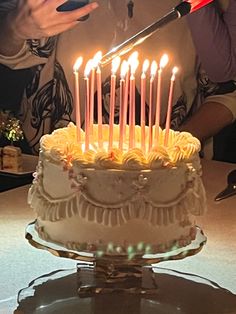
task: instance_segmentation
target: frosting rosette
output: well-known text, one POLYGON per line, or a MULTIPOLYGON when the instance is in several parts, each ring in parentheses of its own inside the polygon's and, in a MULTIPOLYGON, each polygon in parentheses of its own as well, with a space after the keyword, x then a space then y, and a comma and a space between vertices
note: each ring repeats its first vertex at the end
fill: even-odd
POLYGON ((116 168, 120 168, 122 163, 122 152, 118 149, 112 149, 111 151, 107 152, 98 152, 95 156, 94 164, 95 168, 102 168, 100 169, 107 168, 111 168, 109 169, 116 168))
POLYGON ((148 163, 150 169, 157 169, 168 164, 170 160, 169 157, 166 147, 162 146, 155 146, 148 155, 147 159, 147 163, 148 163))
POLYGON ((94 161, 96 153, 92 150, 87 150, 89 151, 84 152, 81 154, 75 155, 73 159, 76 164, 82 167, 92 167, 94 165, 94 161))
MULTIPOLYGON (((94 167, 98 169, 124 169, 129 170, 148 169, 156 169, 162 167, 167 167, 174 166, 180 162, 192 161, 200 150, 200 141, 187 132, 182 132, 169 130, 168 138, 168 142, 165 146, 165 141, 166 131, 159 128, 158 138, 153 140, 155 145, 149 152, 146 146, 146 151, 141 149, 141 130, 140 126, 135 126, 135 132, 136 148, 129 149, 129 142, 128 133, 129 129, 126 125, 126 133, 125 140, 123 144, 123 152, 119 148, 119 125, 114 125, 113 147, 109 151, 108 147, 109 137, 109 125, 102 125, 102 133, 103 147, 99 149, 98 140, 98 125, 93 125, 93 132, 90 136, 90 149, 84 152, 84 131, 81 129, 81 142, 77 143, 77 134, 75 125, 71 122, 67 127, 56 130, 50 135, 44 135, 41 140, 41 149, 46 156, 55 162, 63 160, 68 166, 75 162, 82 167, 94 167)), ((145 142, 148 143, 148 138, 145 142)))
POLYGON ((178 133, 171 145, 169 147, 168 146, 170 159, 172 163, 176 163, 180 161, 185 160, 185 161, 191 159, 194 155, 200 151, 200 146, 201 148, 200 142, 197 138, 193 137, 190 133, 186 132, 178 132, 178 133))
POLYGON ((133 148, 135 149, 130 149, 128 152, 123 155, 122 164, 123 164, 122 168, 125 169, 134 170, 143 169, 147 168, 147 163, 144 154, 142 150, 137 148, 133 148))

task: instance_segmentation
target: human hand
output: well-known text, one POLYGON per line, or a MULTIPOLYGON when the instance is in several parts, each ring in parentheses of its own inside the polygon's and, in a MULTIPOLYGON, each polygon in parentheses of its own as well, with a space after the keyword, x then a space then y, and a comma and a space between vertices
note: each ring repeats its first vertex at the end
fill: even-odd
POLYGON ((19 40, 36 39, 40 39, 44 37, 50 37, 56 35, 65 31, 72 28, 78 24, 78 19, 90 13, 99 6, 97 3, 93 2, 81 8, 72 11, 64 12, 58 12, 57 8, 65 2, 65 0, 52 0, 48 1, 42 0, 19 0, 17 8, 13 12, 9 13, 8 18, 8 22, 14 34, 15 39, 19 40))

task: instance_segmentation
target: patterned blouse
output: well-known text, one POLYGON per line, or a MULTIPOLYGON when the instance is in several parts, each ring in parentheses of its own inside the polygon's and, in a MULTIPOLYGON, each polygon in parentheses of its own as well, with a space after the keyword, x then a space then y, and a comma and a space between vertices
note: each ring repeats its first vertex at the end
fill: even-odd
MULTIPOLYGON (((37 154, 41 136, 52 131, 56 128, 67 125, 69 121, 74 121, 73 90, 73 65, 77 57, 81 55, 84 59, 83 66, 99 49, 104 53, 155 21, 172 9, 174 5, 178 4, 179 0, 168 0, 162 1, 150 0, 146 1, 138 0, 133 1, 133 15, 127 5, 129 1, 125 0, 114 1, 106 0, 100 0, 98 9, 85 21, 80 23, 73 29, 57 36, 40 40, 27 40, 16 56, 0 56, 0 64, 14 70, 28 70, 22 89, 22 97, 16 105, 15 113, 22 122, 25 137, 32 153, 37 154)), ((217 13, 215 2, 188 17, 189 28, 186 17, 173 22, 159 30, 136 49, 139 53, 140 64, 146 59, 159 61, 164 52, 168 53, 170 61, 163 74, 163 83, 161 117, 161 123, 164 127, 167 107, 169 80, 173 66, 177 65, 180 69, 176 84, 171 123, 172 128, 177 129, 188 117, 192 115, 203 102, 211 100, 222 103, 232 111, 234 117, 236 117, 236 109, 235 102, 236 98, 235 85, 229 73, 222 77, 217 76, 217 80, 215 80, 214 66, 205 67, 208 71, 208 75, 203 71, 192 40, 191 31, 199 46, 198 52, 205 66, 209 52, 207 39, 215 24, 219 26, 220 14, 217 13), (204 33, 198 30, 199 20, 203 21, 204 33), (197 36, 198 32, 202 37, 201 41, 197 36), (205 51, 200 49, 205 46, 205 51)), ((110 65, 102 68, 103 90, 103 120, 105 124, 109 121, 110 73, 110 65)), ((0 4, 0 18, 15 8, 17 0, 2 0, 0 4)), ((140 73, 137 71, 136 88, 136 123, 139 123, 140 101, 140 73)), ((117 124, 119 117, 119 84, 117 84, 116 99, 115 121, 117 124)), ((83 73, 80 74, 81 99, 84 100, 83 73)), ((219 56, 211 51, 211 57, 212 65, 219 56)), ((6 109, 8 105, 0 101, 1 109, 6 109)), ((84 107, 81 106, 82 123, 84 120, 84 107)), ((148 95, 146 101, 146 111, 148 116, 148 95)), ((93 119, 96 121, 96 105, 93 119)), ((95 91, 94 99, 96 103, 97 96, 95 91)), ((220 25, 224 31, 226 25, 220 25)), ((234 5, 234 12, 236 1, 231 1, 234 5)), ((230 24, 230 19, 224 21, 230 24)), ((139 66, 141 72, 142 66, 139 66)))

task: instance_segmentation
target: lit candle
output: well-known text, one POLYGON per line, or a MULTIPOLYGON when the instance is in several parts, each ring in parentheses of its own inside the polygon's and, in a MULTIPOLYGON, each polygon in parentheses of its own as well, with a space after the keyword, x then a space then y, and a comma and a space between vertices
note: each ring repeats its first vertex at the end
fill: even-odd
MULTIPOLYGON (((132 60, 138 57, 138 52, 136 51, 134 51, 130 56, 128 59, 128 67, 125 80, 125 84, 124 101, 124 121, 125 125, 127 124, 127 120, 128 104, 129 95, 130 85, 129 86, 130 80, 130 67, 132 60)), ((125 129, 124 132, 126 131, 125 129)), ((125 133, 124 134, 125 136, 125 133)))
POLYGON ((160 120, 161 102, 161 89, 162 73, 163 69, 167 64, 169 60, 168 55, 166 54, 164 54, 161 59, 160 61, 160 65, 158 70, 158 74, 157 91, 156 106, 156 110, 155 129, 155 137, 156 141, 158 141, 159 135, 160 120))
POLYGON ((102 85, 101 70, 99 66, 99 63, 102 57, 102 52, 100 51, 95 55, 94 60, 96 71, 97 92, 97 114, 98 132, 98 145, 99 149, 101 149, 103 148, 102 135, 102 85))
POLYGON ((90 97, 89 90, 89 74, 91 70, 92 66, 92 60, 89 60, 86 65, 84 73, 85 89, 85 150, 86 152, 89 148, 90 138, 90 121, 89 98, 90 97))
POLYGON ((172 71, 172 74, 170 82, 169 96, 168 101, 168 105, 166 121, 165 132, 164 145, 167 146, 168 144, 169 134, 171 119, 171 115, 173 99, 174 90, 174 86, 176 74, 178 72, 178 68, 176 67, 174 67, 172 71))
POLYGON ((126 77, 129 66, 127 61, 125 59, 122 63, 121 67, 120 80, 120 108, 119 127, 119 146, 120 150, 123 150, 123 144, 124 140, 126 123, 126 120, 127 108, 125 112, 125 108, 124 104, 125 90, 125 77, 126 77))
POLYGON ((149 94, 149 151, 150 151, 152 147, 153 133, 153 85, 154 81, 158 66, 156 61, 153 61, 151 65, 150 79, 149 94))
POLYGON ((90 83, 90 133, 92 136, 93 132, 94 114, 94 100, 95 82, 95 72, 101 58, 102 58, 102 54, 100 50, 99 52, 96 53, 92 60, 91 76, 90 83))
POLYGON ((145 137, 146 137, 145 130, 146 119, 145 118, 146 97, 146 71, 148 70, 149 64, 149 60, 146 59, 143 64, 142 72, 141 77, 141 147, 144 152, 146 150, 145 137))
POLYGON ((116 71, 117 71, 120 64, 120 57, 117 57, 113 59, 112 64, 111 74, 110 99, 110 108, 109 127, 109 150, 112 148, 113 144, 113 134, 114 122, 115 104, 115 100, 116 82, 116 71))
POLYGON ((94 95, 95 77, 95 73, 94 58, 92 61, 93 64, 90 73, 90 105, 90 123, 89 121, 90 127, 90 132, 91 136, 93 134, 93 130, 94 114, 94 95))
MULTIPOLYGON (((127 122, 127 116, 128 106, 129 90, 130 86, 129 88, 130 74, 130 69, 129 64, 128 62, 127 74, 126 72, 125 83, 124 100, 124 123, 126 126, 127 122)), ((124 131, 125 133, 125 130, 124 131)))
POLYGON ((134 58, 131 63, 131 67, 130 84, 130 98, 129 117, 129 148, 131 149, 135 147, 135 73, 139 63, 138 59, 134 58))
POLYGON ((80 97, 79 78, 79 74, 78 72, 81 65, 83 61, 83 57, 79 57, 76 61, 73 68, 74 76, 74 93, 75 105, 76 123, 77 142, 80 143, 81 139, 81 125, 80 108, 80 97))

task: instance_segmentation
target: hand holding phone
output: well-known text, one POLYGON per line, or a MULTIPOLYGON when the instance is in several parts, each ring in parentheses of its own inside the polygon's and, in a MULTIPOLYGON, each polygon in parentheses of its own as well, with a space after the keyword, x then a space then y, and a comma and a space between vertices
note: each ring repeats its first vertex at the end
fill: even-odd
POLYGON ((13 14, 9 18, 8 23, 10 23, 10 34, 13 40, 17 42, 32 39, 38 39, 51 37, 62 33, 75 27, 78 23, 78 19, 82 18, 83 20, 87 18, 89 13, 96 9, 99 5, 96 1, 82 0, 83 1, 73 0, 69 1, 63 0, 53 0, 49 1, 41 0, 29 0, 25 1, 19 1, 19 4, 13 14), (57 12, 62 10, 66 10, 69 12, 57 12), (79 5, 80 9, 75 10, 79 5))
MULTIPOLYGON (((58 13, 59 12, 63 12, 75 10, 81 8, 89 3, 90 0, 68 0, 57 8, 58 13)), ((84 21, 88 19, 89 18, 89 14, 85 16, 84 16, 79 19, 79 21, 84 21)))

